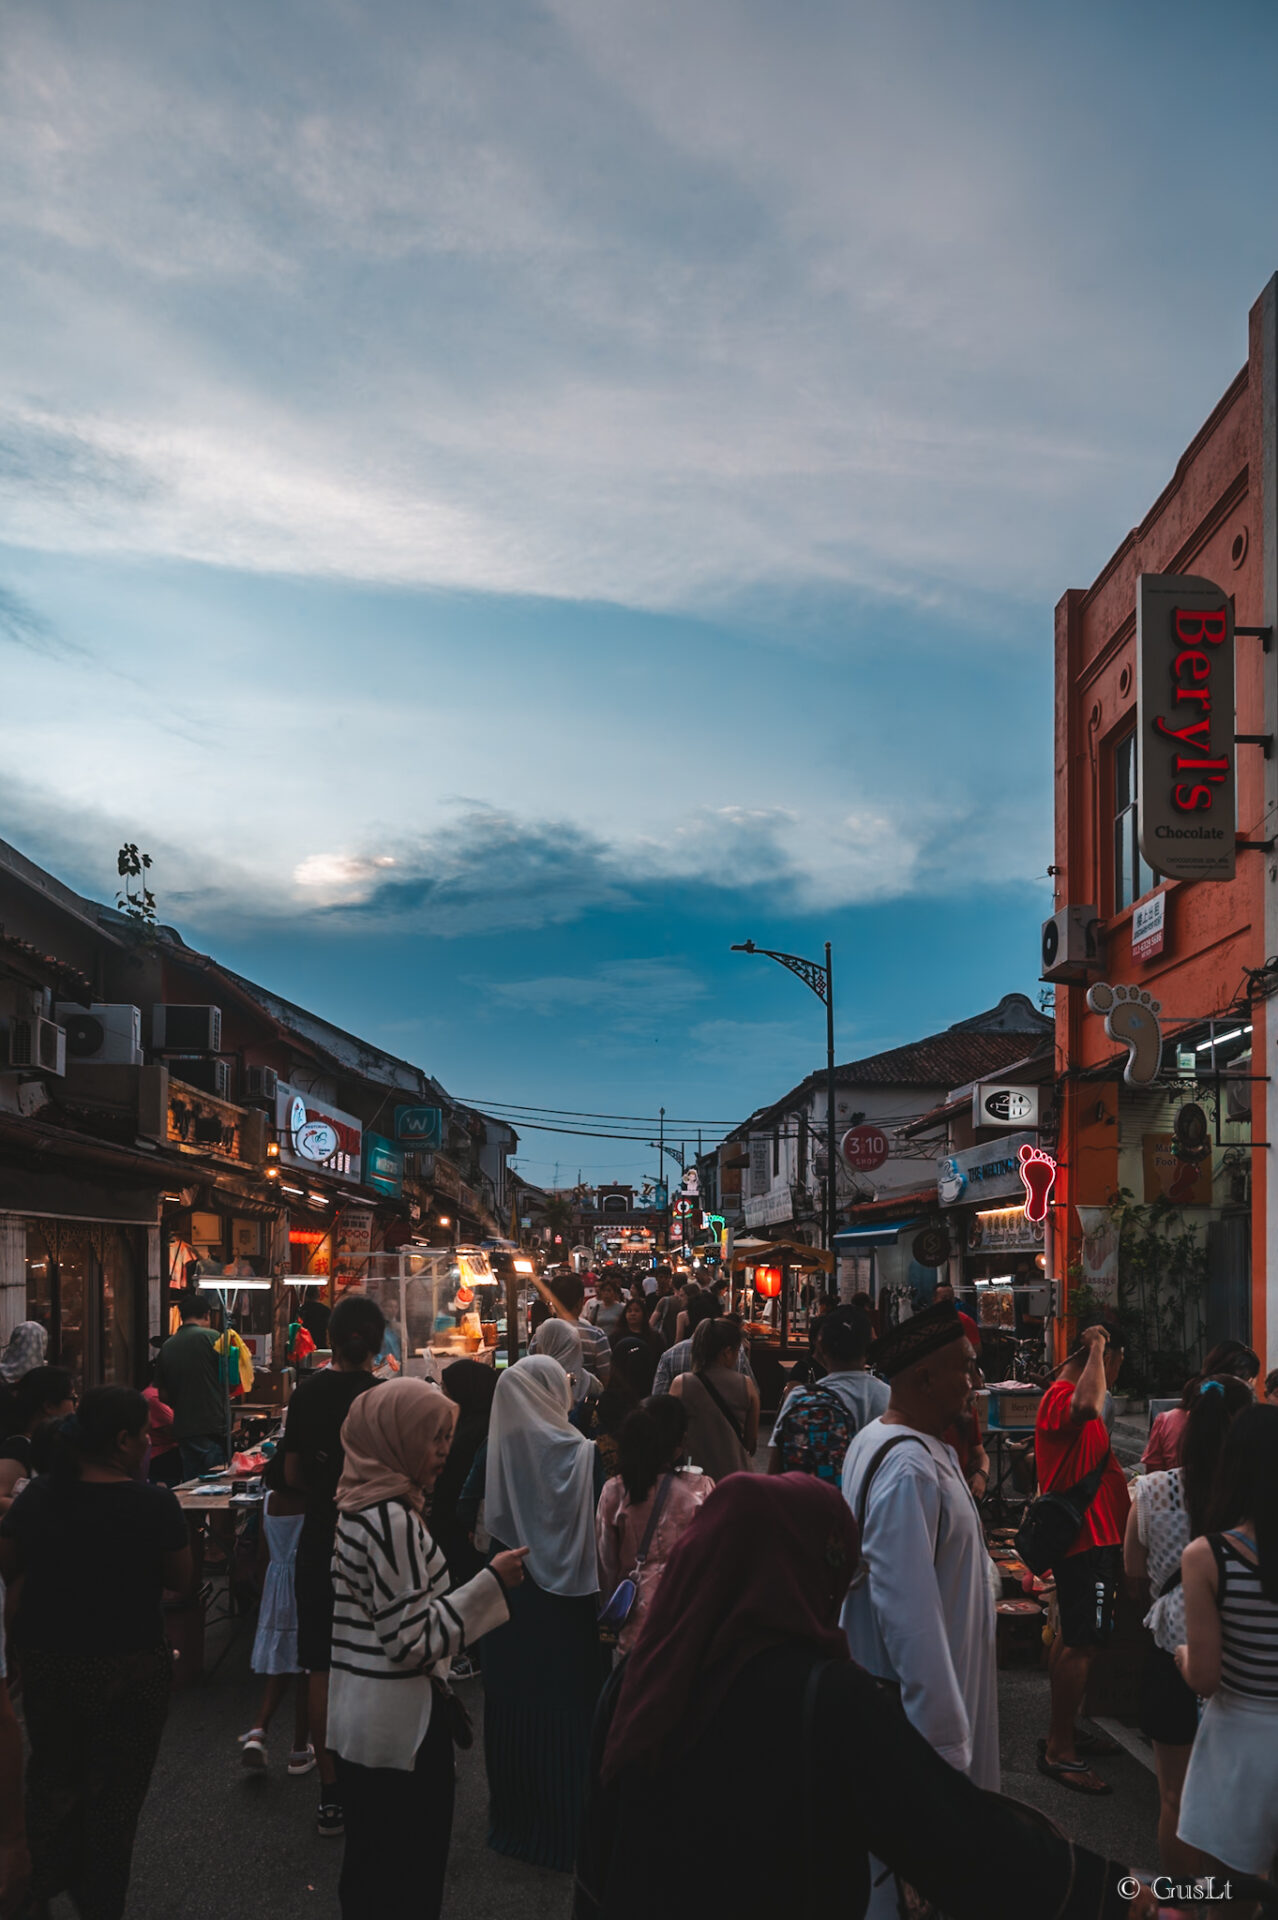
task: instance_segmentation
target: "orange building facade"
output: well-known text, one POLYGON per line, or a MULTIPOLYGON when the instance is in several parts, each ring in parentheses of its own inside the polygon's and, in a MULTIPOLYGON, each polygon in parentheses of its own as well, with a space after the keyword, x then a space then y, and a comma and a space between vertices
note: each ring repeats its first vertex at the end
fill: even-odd
MULTIPOLYGON (((1130 1274, 1121 1276, 1110 1208, 1123 1191, 1136 1206, 1171 1200, 1178 1234, 1189 1230, 1201 1254, 1196 1285, 1206 1343, 1235 1334, 1256 1347, 1267 1370, 1278 1365, 1278 914, 1278 756, 1272 741, 1278 719, 1278 518, 1278 275, 1251 311, 1248 361, 1184 453, 1167 488, 1088 588, 1068 592, 1057 607, 1055 670, 1055 885, 1057 910, 1076 908, 1080 939, 1094 950, 1044 967, 1056 987, 1059 1159, 1051 1270, 1064 1287, 1065 1313, 1108 1297, 1132 1312, 1130 1274), (1231 880, 1162 879, 1142 859, 1136 834, 1137 609, 1139 577, 1148 574, 1204 576, 1231 597, 1235 617, 1235 735, 1248 737, 1235 746, 1237 858, 1231 880), (1130 1048, 1112 1029, 1144 1020, 1141 1045, 1162 1046, 1153 1074, 1140 1085, 1123 1078, 1130 1048), (1130 1023, 1089 1006, 1092 999, 1129 1008, 1130 1023)), ((1163 1302, 1148 1341, 1176 1346, 1175 1308, 1163 1302)))

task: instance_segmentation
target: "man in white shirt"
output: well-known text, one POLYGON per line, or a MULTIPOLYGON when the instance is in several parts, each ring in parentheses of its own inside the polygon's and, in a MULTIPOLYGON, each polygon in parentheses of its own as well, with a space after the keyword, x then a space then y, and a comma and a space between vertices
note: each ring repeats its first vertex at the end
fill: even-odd
MULTIPOLYGON (((878 1341, 870 1356, 892 1391, 887 1411, 864 1427, 851 1444, 844 1463, 843 1493, 860 1525, 867 1579, 849 1593, 842 1616, 852 1655, 869 1672, 898 1685, 905 1714, 941 1756, 983 1788, 998 1790, 1000 1782, 995 1651, 996 1620, 991 1565, 976 1507, 953 1450, 940 1437, 970 1402, 974 1353, 953 1305, 940 1305, 915 1315, 878 1341)), ((869 1915, 897 1911, 890 1878, 872 1897, 869 1915), (879 1902, 890 1891, 892 1904, 879 1902)))

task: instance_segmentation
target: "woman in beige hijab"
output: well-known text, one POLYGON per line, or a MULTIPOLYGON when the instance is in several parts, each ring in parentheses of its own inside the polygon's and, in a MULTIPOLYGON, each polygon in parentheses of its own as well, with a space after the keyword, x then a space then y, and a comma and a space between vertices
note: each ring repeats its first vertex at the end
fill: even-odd
POLYGON ((345 1463, 337 1491, 338 1520, 334 1556, 335 1605, 327 1739, 337 1756, 345 1819, 345 1856, 339 1886, 342 1920, 438 1920, 451 1831, 454 1787, 454 1735, 466 1733, 447 1679, 453 1657, 507 1617, 506 1590, 522 1580, 523 1547, 501 1553, 473 1579, 450 1592, 447 1563, 421 1518, 427 1498, 446 1460, 458 1409, 436 1386, 402 1377, 356 1399, 346 1417, 341 1434, 345 1463))

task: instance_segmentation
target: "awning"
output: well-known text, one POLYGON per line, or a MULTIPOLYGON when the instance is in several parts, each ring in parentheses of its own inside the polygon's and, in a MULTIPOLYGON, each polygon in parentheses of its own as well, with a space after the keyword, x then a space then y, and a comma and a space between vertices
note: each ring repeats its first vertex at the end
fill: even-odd
POLYGON ((919 1223, 918 1218, 854 1226, 839 1230, 834 1236, 835 1249, 844 1252, 859 1252, 875 1246, 895 1244, 901 1232, 917 1227, 919 1223))

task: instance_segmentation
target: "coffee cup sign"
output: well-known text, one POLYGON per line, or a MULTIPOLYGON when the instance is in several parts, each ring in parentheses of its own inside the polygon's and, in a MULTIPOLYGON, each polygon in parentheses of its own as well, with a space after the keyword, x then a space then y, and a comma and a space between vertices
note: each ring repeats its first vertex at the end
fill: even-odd
POLYGON ((890 1147, 886 1134, 877 1126, 864 1124, 849 1129, 843 1136, 840 1149, 846 1164, 853 1172, 871 1172, 882 1166, 889 1157, 890 1147))

